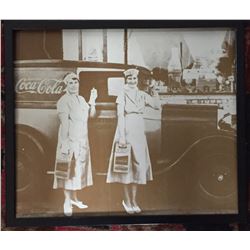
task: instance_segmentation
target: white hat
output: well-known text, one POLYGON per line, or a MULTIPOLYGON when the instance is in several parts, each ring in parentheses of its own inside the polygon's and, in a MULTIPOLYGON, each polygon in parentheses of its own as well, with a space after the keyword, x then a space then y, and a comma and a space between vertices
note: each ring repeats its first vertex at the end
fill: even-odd
POLYGON ((68 81, 72 79, 77 79, 79 82, 79 79, 77 75, 74 73, 73 72, 66 74, 66 75, 63 80, 65 83, 66 85, 68 81))
POLYGON ((139 70, 135 69, 127 69, 127 70, 123 72, 125 77, 127 77, 131 75, 136 75, 136 77, 139 73, 139 70))

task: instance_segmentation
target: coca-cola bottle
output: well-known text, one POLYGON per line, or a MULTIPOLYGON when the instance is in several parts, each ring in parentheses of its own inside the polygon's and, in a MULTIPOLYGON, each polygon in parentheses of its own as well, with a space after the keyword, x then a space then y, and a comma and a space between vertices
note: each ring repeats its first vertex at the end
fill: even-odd
POLYGON ((168 64, 168 72, 170 88, 173 90, 178 90, 176 89, 180 87, 181 79, 182 68, 181 66, 180 55, 178 47, 173 47, 171 50, 171 57, 168 64))

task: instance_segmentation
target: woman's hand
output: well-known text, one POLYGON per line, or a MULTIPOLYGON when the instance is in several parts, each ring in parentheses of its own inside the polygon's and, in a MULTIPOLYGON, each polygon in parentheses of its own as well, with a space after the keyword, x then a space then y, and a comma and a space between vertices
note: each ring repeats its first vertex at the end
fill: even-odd
POLYGON ((156 90, 156 82, 154 81, 152 81, 151 85, 148 87, 150 87, 150 91, 149 91, 151 96, 154 97, 158 97, 158 92, 156 90))
POLYGON ((154 87, 151 91, 151 96, 154 97, 159 97, 158 93, 154 87))
POLYGON ((120 137, 118 143, 119 143, 119 147, 126 147, 127 143, 125 137, 120 137))
POLYGON ((69 153, 69 145, 67 141, 65 140, 66 141, 62 141, 61 148, 61 154, 66 155, 70 154, 69 153))

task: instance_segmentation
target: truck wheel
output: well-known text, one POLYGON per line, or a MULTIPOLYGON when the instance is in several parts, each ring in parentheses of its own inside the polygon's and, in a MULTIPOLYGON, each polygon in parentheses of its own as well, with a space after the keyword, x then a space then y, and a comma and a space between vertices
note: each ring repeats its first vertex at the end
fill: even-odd
POLYGON ((204 156, 198 161, 201 171, 199 171, 198 180, 198 188, 202 195, 211 200, 220 202, 221 201, 225 202, 227 201, 232 203, 236 196, 237 184, 237 179, 236 162, 235 158, 231 155, 218 151, 219 152, 204 156))
POLYGON ((23 147, 19 149, 18 148, 17 155, 16 163, 17 175, 17 192, 24 192, 29 189, 32 185, 33 180, 33 170, 30 170, 34 164, 32 159, 25 151, 27 150, 23 147))
POLYGON ((31 200, 36 194, 36 200, 38 199, 37 195, 40 195, 41 189, 44 182, 43 174, 44 156, 40 149, 42 148, 40 144, 37 144, 37 141, 27 137, 27 136, 18 133, 17 138, 17 143, 16 166, 16 183, 17 199, 21 201, 22 200, 28 198, 31 200))

